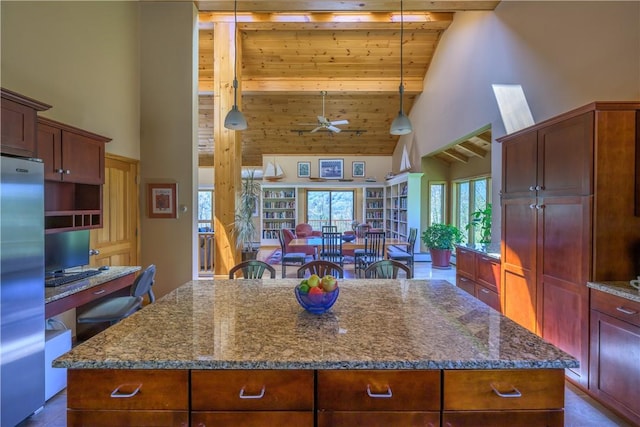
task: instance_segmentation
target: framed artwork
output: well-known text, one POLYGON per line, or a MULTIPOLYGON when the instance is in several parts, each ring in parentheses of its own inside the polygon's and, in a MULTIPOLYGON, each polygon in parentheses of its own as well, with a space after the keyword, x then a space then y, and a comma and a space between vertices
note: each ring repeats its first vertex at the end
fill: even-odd
POLYGON ((298 162, 297 165, 297 176, 300 177, 310 177, 310 162, 298 162))
POLYGON ((365 177, 365 162, 363 161, 355 161, 353 162, 352 163, 352 176, 355 177, 365 177))
POLYGON ((148 212, 149 218, 177 218, 177 183, 149 183, 147 186, 148 212))
POLYGON ((343 159, 319 159, 319 177, 326 179, 343 179, 343 159))

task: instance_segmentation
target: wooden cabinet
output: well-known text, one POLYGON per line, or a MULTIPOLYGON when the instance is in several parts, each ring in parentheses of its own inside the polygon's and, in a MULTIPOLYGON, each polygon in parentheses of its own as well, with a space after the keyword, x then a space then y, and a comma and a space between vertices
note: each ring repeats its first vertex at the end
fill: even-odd
POLYGON ((591 288, 591 330, 589 390, 597 398, 631 420, 635 424, 640 424, 640 402, 638 395, 640 380, 640 303, 602 292, 591 288))
POLYGON ((364 199, 364 205, 363 210, 364 222, 370 224, 371 228, 375 228, 384 229, 385 224, 384 219, 384 201, 385 203, 384 194, 385 196, 384 187, 363 187, 364 199))
POLYGON ((29 98, 3 88, 0 90, 1 96, 1 134, 0 151, 7 154, 24 157, 38 157, 36 139, 36 128, 37 112, 49 109, 51 106, 29 98))
POLYGON ((439 370, 416 371, 328 370, 318 371, 317 390, 318 427, 363 425, 372 426, 397 425, 428 425, 439 426, 441 390, 439 370))
POLYGON ((588 385, 589 295, 586 282, 590 280, 625 280, 636 275, 633 242, 640 240, 640 218, 634 216, 636 116, 640 103, 623 102, 619 103, 593 103, 499 139, 503 146, 501 302, 504 314, 569 353, 580 361, 582 367, 566 374, 584 387, 588 385))
POLYGON ((111 139, 44 118, 38 118, 38 154, 44 160, 45 180, 45 230, 51 232, 95 228, 102 227, 102 185, 104 181, 104 159, 105 143, 111 139))
POLYGON ((499 295, 500 289, 500 259, 488 255, 481 251, 462 246, 456 246, 456 282, 457 286, 496 310, 501 311, 500 299, 499 295))
POLYGON ((564 376, 561 370, 445 370, 443 380, 443 426, 543 425, 560 427, 564 425, 564 376))
POLYGON ((215 425, 220 426, 254 425, 269 426, 289 425, 294 426, 313 426, 314 412, 314 371, 238 370, 195 371, 191 372, 191 395, 192 425, 197 426, 215 425))
POLYGON ((179 426, 189 426, 189 370, 164 370, 160 373, 153 370, 112 370, 108 369, 86 370, 78 370, 68 369, 67 404, 67 425, 71 427, 88 425, 97 426, 130 425, 179 426))

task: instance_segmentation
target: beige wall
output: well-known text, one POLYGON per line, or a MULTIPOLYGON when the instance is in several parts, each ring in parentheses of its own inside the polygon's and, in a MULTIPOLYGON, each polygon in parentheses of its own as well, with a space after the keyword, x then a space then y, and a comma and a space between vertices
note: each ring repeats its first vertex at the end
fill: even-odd
POLYGON ((168 2, 164 3, 140 3, 141 127, 141 182, 144 190, 147 184, 153 182, 176 182, 178 186, 178 197, 179 211, 177 219, 150 219, 146 213, 146 191, 142 191, 142 260, 145 265, 153 263, 157 265, 156 285, 158 294, 163 295, 189 280, 196 274, 196 216, 195 197, 197 178, 197 122, 196 90, 197 84, 197 66, 193 63, 197 60, 196 11, 191 2, 168 2), (179 207, 186 207, 187 211, 183 213, 179 207))
POLYGON ((1 86, 52 105, 51 109, 41 115, 112 138, 105 148, 107 152, 135 159, 140 159, 139 143, 140 133, 139 99, 140 93, 138 63, 138 7, 136 2, 16 2, 3 0, 0 4, 1 26, 1 65, 0 80, 1 86))

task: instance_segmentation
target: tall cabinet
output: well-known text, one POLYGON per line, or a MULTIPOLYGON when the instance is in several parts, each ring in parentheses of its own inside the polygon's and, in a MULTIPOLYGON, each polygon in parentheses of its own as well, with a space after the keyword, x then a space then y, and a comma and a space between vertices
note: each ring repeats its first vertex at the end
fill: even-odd
POLYGON ((634 216, 635 148, 638 136, 636 124, 640 103, 623 102, 619 103, 596 102, 499 139, 502 144, 502 231, 501 306, 504 314, 569 353, 580 361, 581 367, 566 374, 585 388, 588 382, 589 330, 589 295, 586 282, 592 280, 625 280, 636 275, 637 244, 640 240, 640 217, 634 216))

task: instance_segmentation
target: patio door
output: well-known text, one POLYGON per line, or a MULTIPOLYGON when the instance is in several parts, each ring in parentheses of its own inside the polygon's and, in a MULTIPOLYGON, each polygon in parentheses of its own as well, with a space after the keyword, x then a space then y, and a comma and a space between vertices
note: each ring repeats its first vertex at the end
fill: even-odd
POLYGON ((307 191, 307 222, 312 226, 314 230, 321 230, 323 225, 335 225, 340 233, 351 229, 351 222, 353 221, 355 212, 354 207, 355 195, 353 190, 310 190, 307 191))

